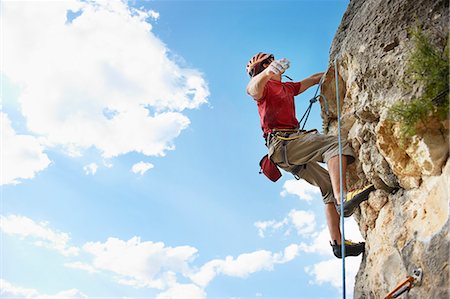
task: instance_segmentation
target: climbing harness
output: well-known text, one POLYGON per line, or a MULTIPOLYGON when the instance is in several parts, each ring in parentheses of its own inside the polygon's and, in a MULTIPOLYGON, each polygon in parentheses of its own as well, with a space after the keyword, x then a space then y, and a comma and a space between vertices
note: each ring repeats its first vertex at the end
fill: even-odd
MULTIPOLYGON (((316 133, 319 132, 315 129, 309 130, 308 131, 296 129, 273 129, 271 133, 270 134, 270 138, 277 138, 277 139, 282 140, 282 148, 284 160, 284 163, 289 166, 294 166, 289 163, 287 152, 287 145, 290 141, 305 137, 308 134, 312 133, 316 133), (297 135, 292 135, 295 134, 297 135)), ((294 176, 296 176, 295 173, 294 176)))
POLYGON ((341 204, 344 202, 343 185, 343 178, 342 159, 343 153, 342 153, 341 130, 341 120, 340 109, 339 92, 338 75, 337 62, 338 54, 335 58, 334 63, 335 71, 336 93, 337 114, 338 130, 338 136, 339 158, 339 166, 340 188, 340 213, 341 241, 342 263, 342 275, 343 299, 346 299, 346 294, 345 257, 346 256, 345 251, 345 240, 344 217, 344 204, 341 204))
MULTIPOLYGON (((319 92, 324 79, 324 77, 322 77, 318 85, 314 95, 310 100, 310 104, 299 121, 296 129, 272 129, 270 133, 266 137, 266 145, 268 148, 272 138, 276 138, 282 141, 282 150, 284 163, 288 166, 292 168, 291 172, 298 181, 300 178, 298 174, 302 169, 306 168, 306 165, 293 165, 289 163, 287 151, 287 146, 288 142, 297 139, 304 137, 308 134, 313 133, 318 133, 318 129, 304 130, 312 108, 312 105, 321 98, 323 99, 325 106, 325 111, 328 116, 328 104, 325 96, 319 92)), ((281 176, 281 174, 276 166, 276 164, 271 161, 267 154, 260 160, 260 173, 265 174, 268 178, 274 182, 278 180, 281 176)), ((257 59, 253 58, 252 59, 247 67, 247 70, 252 69, 257 59)), ((258 53, 256 56, 260 55, 258 63, 259 62, 267 58, 268 54, 258 53)), ((292 81, 292 78, 286 75, 282 75, 285 77, 292 81)))
POLYGON ((310 133, 316 133, 318 132, 317 129, 307 130, 309 131, 301 130, 287 130, 285 131, 277 129, 272 131, 276 132, 271 134, 275 137, 281 140, 288 141, 289 141, 301 138, 310 133), (279 135, 279 132, 284 132, 292 134, 293 133, 301 133, 298 135, 291 136, 289 134, 288 137, 284 137, 281 135, 279 135))
MULTIPOLYGON (((319 100, 322 96, 325 104, 326 113, 328 114, 328 107, 326 99, 324 95, 318 93, 323 82, 324 77, 322 77, 317 87, 314 97, 310 99, 310 103, 308 107, 302 117, 298 123, 297 129, 273 129, 268 137, 267 144, 269 144, 270 138, 275 137, 283 141, 282 144, 282 149, 283 153, 284 163, 290 167, 293 166, 292 172, 295 178, 299 180, 300 178, 297 173, 307 165, 291 165, 289 162, 287 152, 287 146, 288 142, 297 139, 301 138, 311 133, 318 133, 317 129, 308 130, 304 130, 307 121, 313 104, 319 100), (297 133, 297 135, 291 135, 297 133)), ((283 75, 289 79, 292 80, 289 76, 283 75)))
POLYGON ((415 286, 420 286, 422 281, 422 277, 423 273, 421 268, 418 268, 414 270, 412 275, 407 277, 404 281, 399 284, 396 288, 387 295, 384 299, 388 299, 397 298, 401 295, 406 292, 408 292, 415 286))
MULTIPOLYGON (((269 147, 271 142, 272 138, 276 138, 282 141, 282 145, 283 159, 285 164, 292 168, 291 172, 298 181, 300 178, 298 174, 300 170, 306 168, 306 165, 291 165, 289 162, 287 152, 287 146, 288 142, 297 139, 301 138, 305 136, 310 133, 317 133, 317 129, 310 130, 308 131, 296 129, 274 129, 266 136, 266 146, 269 147)), ((282 174, 279 170, 277 165, 272 161, 268 155, 265 155, 260 161, 260 174, 263 174, 272 181, 275 182, 280 178, 282 174)))

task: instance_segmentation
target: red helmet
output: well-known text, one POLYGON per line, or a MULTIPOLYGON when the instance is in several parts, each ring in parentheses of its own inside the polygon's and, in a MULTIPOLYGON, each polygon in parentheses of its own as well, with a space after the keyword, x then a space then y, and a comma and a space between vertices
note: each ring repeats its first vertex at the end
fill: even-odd
POLYGON ((253 56, 247 64, 246 69, 247 72, 251 77, 255 75, 261 71, 260 69, 257 73, 254 72, 255 66, 256 66, 260 63, 270 58, 274 59, 274 55, 272 54, 268 54, 260 52, 253 56))

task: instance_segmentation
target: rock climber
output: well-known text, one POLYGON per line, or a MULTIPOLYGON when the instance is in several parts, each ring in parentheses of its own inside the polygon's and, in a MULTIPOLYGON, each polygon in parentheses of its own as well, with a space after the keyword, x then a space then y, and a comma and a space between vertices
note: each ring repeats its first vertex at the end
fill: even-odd
MULTIPOLYGON (((290 67, 290 62, 286 58, 275 60, 274 54, 258 53, 251 58, 245 68, 251 79, 247 86, 247 92, 256 102, 260 118, 260 122, 268 151, 268 160, 282 169, 291 173, 297 178, 302 178, 311 184, 320 188, 325 206, 325 214, 330 235, 332 242, 330 242, 334 255, 338 258, 342 258, 341 245, 340 216, 340 200, 339 149, 337 137, 324 135, 309 131, 300 130, 298 121, 296 117, 294 97, 311 87, 319 83, 325 73, 318 73, 298 82, 282 82, 282 75, 290 67), (319 163, 327 163, 328 171, 319 165, 319 163)), ((368 199, 369 193, 375 189, 372 185, 348 193, 346 185, 346 167, 355 160, 353 151, 345 140, 342 140, 342 159, 344 203, 344 216, 349 218, 360 203, 368 199)), ((345 240, 345 256, 357 256, 364 252, 365 242, 356 243, 345 240)))

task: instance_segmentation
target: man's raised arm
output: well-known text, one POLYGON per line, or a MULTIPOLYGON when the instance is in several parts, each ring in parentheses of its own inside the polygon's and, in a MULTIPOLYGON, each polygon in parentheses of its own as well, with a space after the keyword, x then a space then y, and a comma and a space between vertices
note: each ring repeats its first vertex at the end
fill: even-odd
POLYGON ((247 86, 247 93, 251 96, 258 101, 263 97, 264 91, 265 86, 270 79, 276 78, 281 82, 281 75, 285 72, 287 68, 289 68, 290 63, 287 59, 283 58, 283 59, 273 61, 260 73, 252 78, 247 86))
POLYGON ((257 101, 261 99, 263 95, 265 86, 267 82, 271 79, 274 74, 275 73, 269 73, 266 68, 266 70, 257 75, 251 79, 247 86, 247 93, 257 101))

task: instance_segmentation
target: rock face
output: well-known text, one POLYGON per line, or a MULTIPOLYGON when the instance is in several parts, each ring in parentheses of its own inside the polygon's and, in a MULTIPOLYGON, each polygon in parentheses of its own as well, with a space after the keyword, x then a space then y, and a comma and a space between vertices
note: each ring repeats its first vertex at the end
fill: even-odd
POLYGON ((447 0, 351 0, 331 47, 329 68, 321 90, 328 102, 321 101, 324 132, 335 135, 337 130, 336 89, 334 61, 337 61, 339 93, 341 112, 341 132, 352 145, 357 155, 357 160, 349 171, 356 174, 349 176, 349 188, 372 183, 379 189, 372 193, 368 201, 363 203, 359 212, 355 213, 355 217, 366 240, 366 252, 356 279, 354 298, 383 298, 418 267, 424 271, 422 284, 400 298, 449 298, 449 187, 450 165, 448 161, 449 151, 448 122, 431 121, 427 129, 420 131, 407 145, 401 142, 398 125, 387 120, 388 109, 399 100, 411 100, 421 94, 424 88, 417 83, 407 91, 401 82, 405 76, 406 62, 413 46, 408 30, 419 23, 436 44, 442 44, 442 36, 448 36, 449 4, 447 0))

